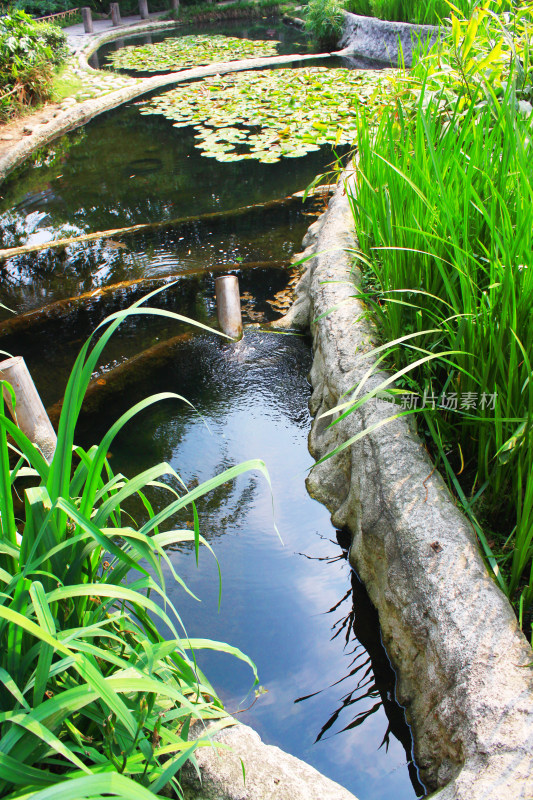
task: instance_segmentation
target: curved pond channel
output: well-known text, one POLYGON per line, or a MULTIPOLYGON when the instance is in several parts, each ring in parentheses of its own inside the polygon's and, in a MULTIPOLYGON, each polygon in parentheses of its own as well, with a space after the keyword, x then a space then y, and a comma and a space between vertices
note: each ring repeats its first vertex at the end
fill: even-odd
MULTIPOLYGON (((411 756, 411 740, 402 709, 394 702, 394 675, 382 647, 376 615, 347 562, 344 536, 332 528, 327 510, 307 495, 304 476, 312 461, 307 451, 310 348, 307 339, 251 326, 238 344, 167 321, 139 319, 124 324, 105 352, 105 358, 94 377, 77 434, 80 444, 93 443, 120 413, 140 398, 158 391, 174 391, 187 397, 196 409, 168 400, 142 413, 115 442, 111 455, 114 469, 130 475, 162 460, 170 463, 189 486, 248 458, 263 458, 271 475, 276 523, 284 543, 275 532, 271 493, 263 478, 249 473, 205 497, 199 507, 201 532, 213 546, 223 574, 222 605, 217 611, 218 581, 215 561, 204 549, 197 569, 193 553, 184 546, 173 554, 176 570, 203 602, 195 602, 178 587, 170 592, 192 636, 211 637, 238 646, 255 660, 265 692, 252 706, 250 670, 227 656, 207 653, 200 661, 230 711, 259 731, 263 738, 305 760, 364 800, 401 799, 423 794, 411 756)), ((251 161, 222 164, 200 156, 189 128, 175 129, 164 117, 140 115, 135 103, 103 115, 44 149, 3 183, 0 210, 2 248, 143 223, 166 223, 155 228, 15 257, 2 264, 1 301, 18 313, 2 315, 0 348, 25 358, 52 418, 56 419, 68 372, 83 340, 105 316, 176 276, 176 282, 152 302, 214 325, 214 278, 221 267, 239 274, 245 323, 274 320, 287 305, 291 256, 300 249, 303 233, 325 202, 291 197, 328 166, 332 152, 325 150, 267 165, 251 161)), ((154 504, 164 500, 154 489, 154 504)))

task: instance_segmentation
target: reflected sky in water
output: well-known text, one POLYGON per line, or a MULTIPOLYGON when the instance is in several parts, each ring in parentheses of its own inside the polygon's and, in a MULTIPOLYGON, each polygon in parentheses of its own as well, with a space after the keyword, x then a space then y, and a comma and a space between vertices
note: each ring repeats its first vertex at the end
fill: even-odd
MULTIPOLYGON (((228 467, 251 458, 263 458, 271 476, 272 494, 265 479, 256 472, 243 474, 231 484, 218 488, 199 503, 200 529, 215 549, 223 575, 222 606, 218 612, 218 571, 213 557, 204 549, 197 570, 193 553, 184 547, 174 553, 173 565, 202 602, 197 603, 176 586, 169 593, 187 624, 188 634, 227 641, 249 654, 258 666, 261 683, 268 692, 238 717, 254 726, 267 743, 275 744, 304 759, 362 799, 414 798, 403 745, 392 734, 388 749, 380 747, 390 725, 382 707, 356 729, 334 735, 357 714, 374 706, 377 697, 363 697, 345 713, 320 742, 315 740, 351 685, 334 686, 349 670, 353 658, 341 635, 332 639, 334 618, 328 613, 350 590, 351 570, 340 552, 327 510, 307 495, 304 476, 312 461, 307 450, 310 352, 306 339, 248 330, 240 343, 230 345, 198 335, 181 350, 180 356, 149 376, 150 391, 179 391, 195 405, 197 412, 169 401, 146 412, 112 448, 114 468, 132 473, 166 459, 191 487, 228 467), (302 703, 295 700, 318 690, 324 690, 302 703)), ((236 713, 250 705, 252 676, 248 668, 225 655, 204 652, 198 660, 218 689, 229 710, 236 713)), ((98 432, 98 418, 92 414, 84 423, 93 435, 98 432)), ((176 524, 190 524, 190 515, 182 514, 176 524)), ((131 390, 126 401, 128 405, 139 399, 131 390)))

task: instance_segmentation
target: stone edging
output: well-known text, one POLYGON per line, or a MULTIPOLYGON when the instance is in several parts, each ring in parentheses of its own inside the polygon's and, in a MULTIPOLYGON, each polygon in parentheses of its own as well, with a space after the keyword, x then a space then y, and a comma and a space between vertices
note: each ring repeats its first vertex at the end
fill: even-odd
MULTIPOLYGON (((208 746, 199 748, 194 752, 202 777, 201 784, 193 766, 188 762, 181 771, 179 779, 184 793, 184 800, 357 800, 354 795, 337 783, 329 779, 308 764, 274 746, 264 744, 257 733, 248 726, 238 723, 232 727, 226 728, 211 737, 225 749, 208 746), (245 766, 246 780, 243 780, 243 762, 245 766)), ((190 738, 199 737, 205 731, 197 724, 191 732, 190 738)), ((205 732, 210 740, 209 726, 205 732)))
POLYGON ((389 65, 398 66, 400 54, 406 67, 412 67, 413 49, 420 43, 424 44, 429 40, 432 45, 439 36, 440 31, 439 27, 428 25, 415 25, 407 23, 388 21, 344 12, 345 16, 344 27, 340 42, 341 51, 339 55, 348 56, 353 55, 362 56, 389 65))
MULTIPOLYGON (((363 379, 372 363, 368 355, 376 334, 365 307, 356 295, 360 274, 352 268, 349 251, 356 246, 347 190, 354 190, 353 176, 347 172, 342 178, 325 214, 311 226, 304 240, 304 256, 312 256, 296 289, 296 301, 288 315, 275 325, 281 327, 311 327, 314 344, 311 410, 315 417, 310 436, 310 451, 318 459, 369 426, 380 426, 337 455, 313 468, 308 479, 308 491, 330 509, 334 526, 350 529, 352 540, 350 558, 379 613, 384 642, 398 674, 397 695, 413 728, 416 758, 423 781, 439 800, 525 800, 533 798, 533 654, 518 626, 509 602, 491 579, 483 563, 472 528, 455 503, 406 417, 382 424, 391 413, 389 405, 372 400, 331 429, 326 428, 332 417, 320 416, 338 404, 363 379)), ((385 374, 380 371, 367 380, 365 392, 379 385, 385 374)))

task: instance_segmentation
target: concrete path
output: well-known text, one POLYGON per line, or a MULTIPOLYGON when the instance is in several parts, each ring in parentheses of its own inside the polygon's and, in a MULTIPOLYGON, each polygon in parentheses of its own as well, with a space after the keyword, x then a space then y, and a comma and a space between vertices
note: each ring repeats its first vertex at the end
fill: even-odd
POLYGON ((89 34, 85 33, 83 24, 81 23, 63 28, 67 36, 67 40, 71 49, 76 52, 88 42, 92 37, 102 33, 113 31, 119 32, 123 29, 151 21, 157 21, 165 12, 156 12, 149 14, 149 20, 142 20, 139 15, 122 17, 121 25, 113 27, 110 16, 108 19, 93 19, 93 24, 94 34, 89 34))

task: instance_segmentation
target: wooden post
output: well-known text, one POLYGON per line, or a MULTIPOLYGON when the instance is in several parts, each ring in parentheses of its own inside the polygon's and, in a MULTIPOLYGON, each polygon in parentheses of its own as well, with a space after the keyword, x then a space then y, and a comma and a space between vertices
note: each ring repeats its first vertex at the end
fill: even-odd
POLYGON ((139 11, 141 19, 149 19, 148 3, 147 0, 139 0, 139 11))
POLYGON ((171 0, 171 2, 172 10, 176 12, 176 15, 179 14, 180 2, 180 0, 171 0))
POLYGON ((57 443, 57 437, 23 358, 19 356, 0 362, 0 379, 5 380, 12 386, 16 399, 16 404, 14 410, 10 392, 4 387, 3 394, 12 415, 17 425, 33 443, 37 445, 49 463, 52 459, 57 443))
POLYGON ((238 340, 242 338, 243 332, 238 278, 234 275, 219 276, 215 281, 215 287, 217 311, 217 317, 222 331, 233 339, 238 340))
POLYGON ((114 2, 110 4, 112 24, 114 27, 121 25, 121 19, 119 3, 114 2))
POLYGON ((93 33, 93 29, 92 12, 89 7, 84 7, 81 9, 84 28, 85 33, 93 33))

